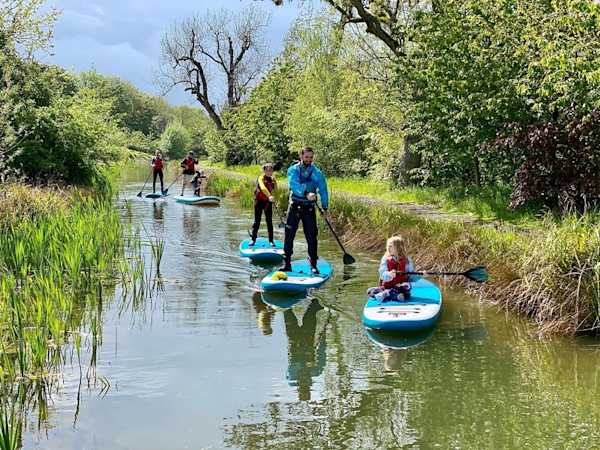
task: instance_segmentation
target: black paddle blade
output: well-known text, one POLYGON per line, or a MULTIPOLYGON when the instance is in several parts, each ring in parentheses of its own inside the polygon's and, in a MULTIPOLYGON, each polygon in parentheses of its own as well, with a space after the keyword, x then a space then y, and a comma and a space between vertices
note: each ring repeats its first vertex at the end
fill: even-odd
POLYGON ((355 258, 351 255, 347 253, 346 252, 343 256, 343 263, 346 265, 350 265, 355 263, 355 258))
POLYGON ((142 191, 140 191, 137 195, 137 197, 141 198, 142 196, 142 191))
POLYGON ((487 270, 484 266, 480 266, 469 270, 463 273, 464 276, 473 281, 478 283, 482 283, 488 280, 489 276, 487 270))

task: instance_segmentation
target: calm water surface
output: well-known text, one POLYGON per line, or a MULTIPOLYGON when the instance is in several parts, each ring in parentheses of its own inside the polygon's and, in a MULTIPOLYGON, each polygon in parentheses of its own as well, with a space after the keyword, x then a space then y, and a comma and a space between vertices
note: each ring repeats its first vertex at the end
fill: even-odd
MULTIPOLYGON (((47 419, 40 422, 36 414, 29 416, 24 441, 25 449, 303 449, 307 448, 360 449, 600 448, 599 342, 589 339, 535 340, 528 326, 511 315, 505 315, 458 292, 445 289, 443 317, 431 333, 403 338, 368 335, 360 322, 365 290, 376 282, 378 255, 354 254, 358 263, 344 268, 340 252, 322 229, 321 254, 334 263, 336 274, 324 288, 296 302, 261 297, 256 285, 267 270, 238 257, 238 243, 246 237, 251 215, 227 201, 216 209, 177 204, 173 199, 152 201, 136 198, 140 185, 129 185, 121 197, 131 203, 134 223, 144 226, 143 234, 165 240, 162 276, 165 290, 137 310, 120 308, 117 300, 104 305, 102 342, 97 354, 96 376, 86 376, 87 368, 69 364, 58 389, 53 392, 47 419)), ((303 237, 297 243, 297 255, 306 255, 303 237)), ((92 356, 89 348, 81 359, 88 362, 92 356)))

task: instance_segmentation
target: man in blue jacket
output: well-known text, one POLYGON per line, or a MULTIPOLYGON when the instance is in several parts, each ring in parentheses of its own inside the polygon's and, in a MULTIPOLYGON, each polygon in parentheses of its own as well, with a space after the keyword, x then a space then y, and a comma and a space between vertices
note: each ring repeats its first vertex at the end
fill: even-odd
POLYGON ((285 233, 285 239, 284 250, 285 254, 284 265, 280 270, 285 271, 291 271, 291 257, 293 253, 293 242, 301 220, 308 247, 308 251, 312 273, 318 274, 317 264, 318 254, 316 211, 317 192, 320 196, 321 205, 326 215, 328 206, 328 192, 325 178, 319 169, 313 165, 314 152, 309 146, 300 151, 300 161, 289 168, 287 173, 290 192, 290 204, 288 211, 285 233))

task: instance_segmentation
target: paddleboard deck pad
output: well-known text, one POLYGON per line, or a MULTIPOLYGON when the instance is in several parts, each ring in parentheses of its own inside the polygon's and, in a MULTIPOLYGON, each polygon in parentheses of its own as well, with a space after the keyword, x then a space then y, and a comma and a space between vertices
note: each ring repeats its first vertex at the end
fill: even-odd
POLYGON ((275 246, 273 247, 266 238, 258 238, 253 246, 249 245, 251 241, 249 238, 240 243, 239 250, 240 256, 255 260, 270 261, 278 261, 282 259, 284 255, 283 244, 280 240, 274 240, 275 246))
POLYGON ((422 330, 432 327, 440 316, 442 304, 442 297, 439 288, 432 282, 424 278, 418 278, 411 282, 411 297, 406 301, 383 301, 370 297, 364 307, 362 319, 364 325, 368 328, 377 330, 404 331, 422 330))
POLYGON ((302 292, 312 288, 317 288, 324 284, 333 274, 333 267, 326 260, 320 259, 317 262, 317 267, 320 273, 315 275, 312 274, 309 261, 305 260, 299 260, 291 262, 292 271, 288 272, 284 272, 287 276, 287 280, 276 280, 271 277, 277 270, 271 272, 264 277, 260 284, 261 288, 266 292, 302 292))
POLYGON ((197 205, 201 204, 206 205, 216 205, 220 204, 220 198, 213 196, 202 196, 186 195, 182 196, 180 195, 175 197, 175 201, 186 204, 193 204, 197 205))

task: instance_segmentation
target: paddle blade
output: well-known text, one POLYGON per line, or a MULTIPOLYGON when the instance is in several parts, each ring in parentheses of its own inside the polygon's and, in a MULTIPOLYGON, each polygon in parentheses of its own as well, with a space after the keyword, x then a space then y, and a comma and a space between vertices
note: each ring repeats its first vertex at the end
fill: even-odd
POLYGON ((343 261, 345 265, 350 265, 355 263, 355 260, 353 256, 347 253, 346 252, 343 256, 343 261))
POLYGON ((140 191, 137 195, 137 197, 141 198, 142 196, 142 191, 140 191))
POLYGON ((482 283, 488 280, 489 276, 487 270, 483 265, 478 267, 474 268, 464 272, 464 276, 473 281, 478 283, 482 283))

